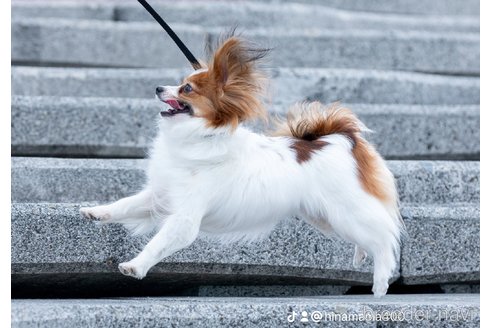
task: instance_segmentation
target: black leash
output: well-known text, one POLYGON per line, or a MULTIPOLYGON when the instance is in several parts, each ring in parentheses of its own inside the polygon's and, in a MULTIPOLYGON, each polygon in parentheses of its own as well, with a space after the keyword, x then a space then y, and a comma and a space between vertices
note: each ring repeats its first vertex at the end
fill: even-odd
POLYGON ((159 15, 145 0, 138 0, 142 5, 152 16, 163 28, 173 40, 186 57, 191 64, 195 70, 202 68, 198 61, 190 51, 184 44, 170 27, 159 15))

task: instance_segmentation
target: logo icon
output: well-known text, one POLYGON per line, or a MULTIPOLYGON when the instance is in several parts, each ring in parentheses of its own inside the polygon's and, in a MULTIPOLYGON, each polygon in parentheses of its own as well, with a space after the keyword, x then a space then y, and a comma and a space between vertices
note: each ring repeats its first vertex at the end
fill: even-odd
POLYGON ((316 323, 318 323, 322 320, 323 316, 321 312, 319 311, 313 311, 311 314, 311 320, 316 323))
POLYGON ((302 311, 301 315, 302 317, 300 321, 301 322, 309 322, 308 318, 308 314, 307 311, 302 311))
POLYGON ((291 323, 295 321, 297 316, 298 315, 296 311, 292 311, 292 313, 288 315, 287 319, 289 323, 291 323))

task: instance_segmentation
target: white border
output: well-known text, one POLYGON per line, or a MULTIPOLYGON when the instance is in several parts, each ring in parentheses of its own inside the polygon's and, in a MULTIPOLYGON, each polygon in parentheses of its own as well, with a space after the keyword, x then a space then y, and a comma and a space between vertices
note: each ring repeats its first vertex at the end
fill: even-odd
MULTIPOLYGON (((491 239, 489 235, 491 223, 490 219, 491 207, 490 180, 491 176, 490 169, 490 150, 486 147, 481 147, 480 192, 481 197, 480 206, 480 268, 481 284, 480 288, 481 298, 481 303, 490 301, 490 297, 491 285, 488 279, 491 273, 490 266, 490 257, 489 253, 491 245, 491 239)), ((483 13, 490 13, 490 9, 491 5, 490 1, 480 1, 480 16, 487 18, 480 21, 480 29, 481 33, 480 42, 480 134, 481 145, 484 140, 486 146, 491 139, 491 129, 487 123, 490 123, 490 110, 491 100, 489 87, 491 86, 490 73, 492 53, 489 42, 488 34, 491 30, 491 23, 488 15, 483 13)), ((481 326, 486 327, 491 327, 492 323, 492 319, 487 314, 481 317, 481 326)))

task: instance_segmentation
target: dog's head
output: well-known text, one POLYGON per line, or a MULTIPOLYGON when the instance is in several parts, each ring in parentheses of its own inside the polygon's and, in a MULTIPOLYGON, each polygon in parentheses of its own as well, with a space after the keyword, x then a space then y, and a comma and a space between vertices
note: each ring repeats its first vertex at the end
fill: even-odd
POLYGON ((160 114, 165 119, 174 119, 178 120, 200 119, 204 120, 207 127, 213 128, 224 127, 229 127, 233 129, 240 123, 246 120, 259 117, 265 117, 266 113, 261 100, 262 96, 264 79, 257 67, 257 61, 262 58, 268 53, 268 49, 254 49, 244 40, 235 36, 230 36, 218 46, 208 64, 202 69, 196 71, 184 79, 180 86, 159 86, 156 90, 156 97, 171 107, 160 114))

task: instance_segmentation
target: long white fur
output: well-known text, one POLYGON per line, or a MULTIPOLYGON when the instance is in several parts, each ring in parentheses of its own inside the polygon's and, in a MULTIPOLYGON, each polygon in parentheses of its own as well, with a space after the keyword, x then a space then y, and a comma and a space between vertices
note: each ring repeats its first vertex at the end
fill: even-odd
POLYGON ((348 138, 342 135, 328 135, 321 139, 329 143, 304 163, 296 162, 296 154, 290 147, 293 139, 286 137, 272 137, 254 133, 243 127, 231 132, 230 128, 207 128, 204 119, 183 115, 159 118, 159 133, 153 144, 147 172, 147 185, 139 194, 118 201, 112 204, 80 209, 85 216, 99 218, 104 222, 121 223, 138 234, 156 233, 140 254, 132 260, 119 265, 121 273, 142 279, 149 269, 164 258, 192 243, 201 231, 225 241, 258 238, 268 234, 280 220, 296 216, 302 218, 327 235, 335 234, 356 245, 353 265, 359 265, 367 253, 374 257, 375 266, 373 291, 376 297, 384 295, 388 287, 388 282, 396 266, 399 253, 399 239, 401 227, 394 211, 364 190, 358 178, 356 162, 352 154, 352 144, 348 138))

